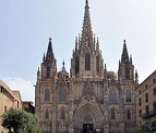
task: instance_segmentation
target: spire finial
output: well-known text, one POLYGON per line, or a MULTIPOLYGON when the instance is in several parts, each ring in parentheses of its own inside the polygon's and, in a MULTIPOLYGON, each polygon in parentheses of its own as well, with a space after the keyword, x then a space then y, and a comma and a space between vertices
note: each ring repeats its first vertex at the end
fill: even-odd
POLYGON ((123 43, 123 49, 121 59, 121 63, 126 64, 130 63, 129 62, 129 56, 127 48, 126 40, 123 41, 124 45, 123 43))
POLYGON ((86 0, 86 7, 89 7, 88 0, 86 0))
POLYGON ((49 41, 48 48, 46 56, 46 61, 49 61, 54 59, 54 56, 52 46, 52 40, 51 42, 52 38, 50 37, 49 36, 49 41))

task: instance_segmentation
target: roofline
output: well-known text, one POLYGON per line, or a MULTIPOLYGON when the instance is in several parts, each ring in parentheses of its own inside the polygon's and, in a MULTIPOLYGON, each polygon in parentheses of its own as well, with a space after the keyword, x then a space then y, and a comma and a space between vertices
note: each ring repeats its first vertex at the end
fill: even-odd
POLYGON ((139 84, 137 88, 137 89, 141 86, 149 79, 155 74, 156 74, 156 70, 150 74, 146 79, 142 81, 143 82, 139 84))

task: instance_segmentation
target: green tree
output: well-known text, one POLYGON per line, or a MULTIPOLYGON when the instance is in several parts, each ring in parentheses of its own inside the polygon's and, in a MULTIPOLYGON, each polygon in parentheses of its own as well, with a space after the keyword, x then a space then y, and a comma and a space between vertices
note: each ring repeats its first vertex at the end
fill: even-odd
POLYGON ((19 110, 11 108, 10 110, 3 114, 3 121, 2 123, 3 127, 7 128, 9 131, 9 133, 36 133, 40 133, 40 131, 37 127, 37 121, 34 115, 21 110, 19 110))

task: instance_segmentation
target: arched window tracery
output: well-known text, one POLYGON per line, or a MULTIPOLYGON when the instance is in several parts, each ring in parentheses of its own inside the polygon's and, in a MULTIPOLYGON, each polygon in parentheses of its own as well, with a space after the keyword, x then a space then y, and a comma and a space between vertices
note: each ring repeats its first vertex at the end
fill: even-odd
POLYGON ((88 71, 90 70, 90 65, 91 63, 90 58, 90 54, 86 54, 85 57, 85 70, 88 71))
POLYGON ((48 88, 46 88, 44 94, 44 101, 46 102, 50 101, 50 93, 48 88))

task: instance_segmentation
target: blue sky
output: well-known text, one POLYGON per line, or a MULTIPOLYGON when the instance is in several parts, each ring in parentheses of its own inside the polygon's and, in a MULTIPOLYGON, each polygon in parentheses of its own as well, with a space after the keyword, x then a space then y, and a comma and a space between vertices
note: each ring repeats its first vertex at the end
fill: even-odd
MULTIPOLYGON (((43 53, 46 52, 49 37, 52 37, 54 51, 58 65, 58 69, 61 69, 62 61, 65 60, 68 71, 70 67, 70 60, 74 46, 75 37, 81 31, 84 12, 84 6, 85 0, 0 0, 0 74, 0 78, 8 83, 12 88, 21 90, 22 96, 24 100, 34 100, 34 90, 33 86, 36 81, 36 74, 37 68, 41 62, 43 53)), ((100 38, 100 47, 103 53, 104 60, 107 65, 109 70, 117 71, 118 67, 118 61, 121 55, 122 47, 122 41, 126 38, 129 51, 133 56, 134 63, 139 73, 141 81, 156 69, 156 64, 156 36, 156 0, 89 0, 93 31, 100 38)))

